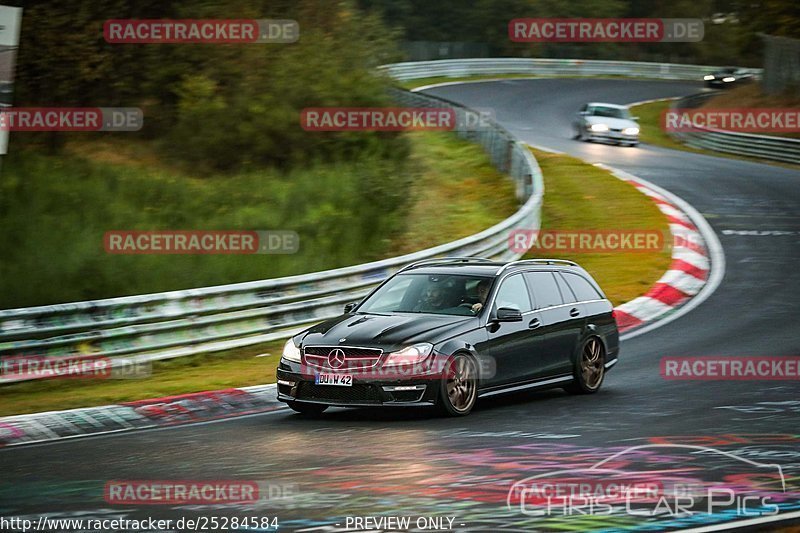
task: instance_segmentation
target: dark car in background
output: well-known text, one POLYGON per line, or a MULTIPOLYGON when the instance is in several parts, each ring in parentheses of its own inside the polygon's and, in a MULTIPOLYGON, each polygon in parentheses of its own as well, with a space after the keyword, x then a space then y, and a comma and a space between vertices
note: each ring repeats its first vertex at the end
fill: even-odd
POLYGON ((723 88, 732 87, 753 81, 753 75, 749 70, 736 67, 726 67, 720 70, 704 76, 704 81, 706 86, 712 88, 723 88))
POLYGON ((277 372, 278 398, 296 411, 309 414, 320 413, 330 406, 376 406, 434 404, 446 416, 468 415, 478 398, 532 388, 559 387, 580 395, 599 391, 606 372, 618 361, 619 335, 611 303, 588 273, 570 260, 538 259, 502 263, 480 258, 445 258, 414 263, 388 278, 360 302, 346 305, 344 315, 322 322, 288 339, 277 372))

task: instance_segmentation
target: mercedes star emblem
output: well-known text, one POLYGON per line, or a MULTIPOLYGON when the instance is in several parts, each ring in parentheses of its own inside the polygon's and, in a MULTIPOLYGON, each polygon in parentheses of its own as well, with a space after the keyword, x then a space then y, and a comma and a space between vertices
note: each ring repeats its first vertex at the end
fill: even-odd
POLYGON ((330 367, 336 369, 340 368, 344 365, 345 361, 345 354, 343 350, 337 348, 331 351, 328 355, 328 363, 330 367))

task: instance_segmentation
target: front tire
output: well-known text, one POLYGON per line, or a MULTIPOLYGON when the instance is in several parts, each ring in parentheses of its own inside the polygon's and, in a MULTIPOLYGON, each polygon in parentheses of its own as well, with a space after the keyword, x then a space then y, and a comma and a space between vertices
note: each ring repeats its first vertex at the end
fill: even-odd
POLYGON ((470 413, 477 399, 478 373, 476 364, 473 358, 465 354, 456 354, 447 361, 442 375, 438 402, 437 407, 442 414, 448 416, 465 416, 470 413))
POLYGON ((590 394, 595 393, 600 389, 605 377, 605 350, 602 342, 596 337, 589 337, 583 344, 579 354, 573 366, 573 373, 574 379, 572 383, 564 388, 567 392, 575 394, 590 394))
POLYGON ((329 406, 325 405, 309 403, 296 402, 292 401, 287 403, 290 408, 296 412, 304 415, 313 416, 319 415, 323 413, 329 406))

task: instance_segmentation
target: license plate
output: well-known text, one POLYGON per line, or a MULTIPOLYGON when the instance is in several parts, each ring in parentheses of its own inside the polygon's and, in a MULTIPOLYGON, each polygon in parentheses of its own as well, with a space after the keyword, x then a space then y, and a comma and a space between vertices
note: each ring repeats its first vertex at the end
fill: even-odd
POLYGON ((352 386, 353 375, 347 374, 334 374, 322 373, 315 375, 315 384, 322 385, 343 386, 348 387, 352 386))

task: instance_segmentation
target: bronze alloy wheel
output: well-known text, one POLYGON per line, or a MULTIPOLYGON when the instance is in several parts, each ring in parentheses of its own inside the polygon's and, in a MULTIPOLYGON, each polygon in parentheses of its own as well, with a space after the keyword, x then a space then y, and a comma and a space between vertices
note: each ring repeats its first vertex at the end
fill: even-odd
POLYGON ((599 338, 595 337, 591 337, 584 342, 579 355, 575 363, 574 373, 574 381, 564 388, 569 392, 580 394, 588 394, 593 393, 599 390, 604 379, 605 373, 605 349, 603 344, 599 338))
POLYGON ((585 345, 582 352, 581 365, 581 370, 583 381, 587 388, 595 390, 600 386, 604 376, 604 363, 602 355, 602 346, 599 340, 593 337, 585 345))
POLYGON ((468 414, 474 406, 477 396, 477 368, 473 359, 465 354, 456 354, 448 363, 442 381, 442 392, 439 404, 441 409, 447 414, 453 416, 462 416, 468 414))

